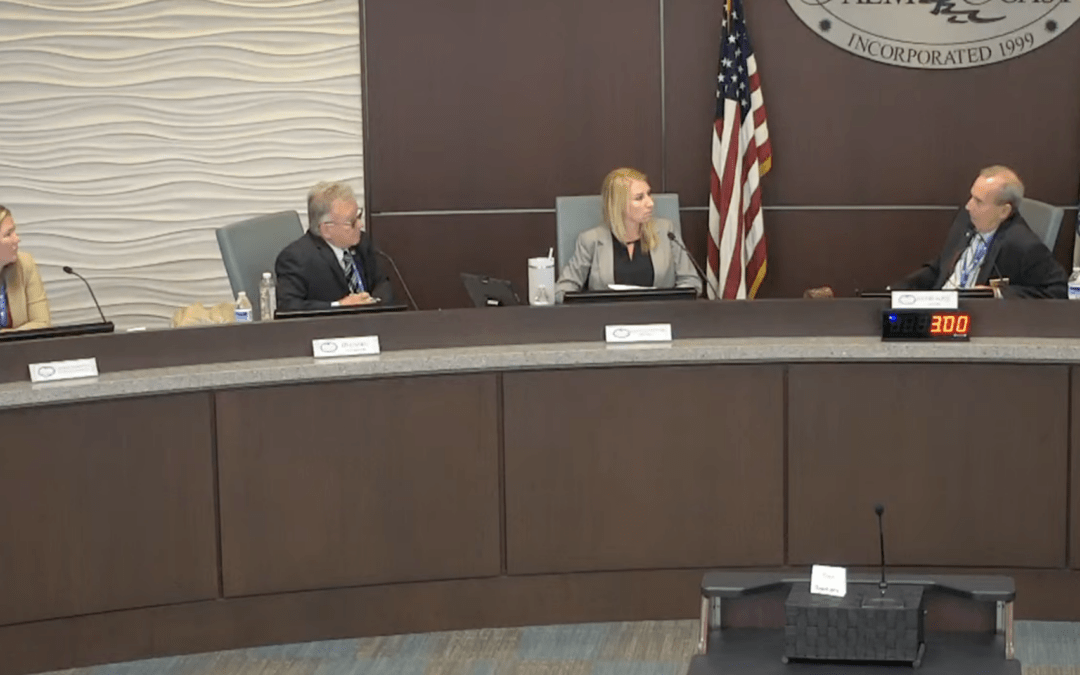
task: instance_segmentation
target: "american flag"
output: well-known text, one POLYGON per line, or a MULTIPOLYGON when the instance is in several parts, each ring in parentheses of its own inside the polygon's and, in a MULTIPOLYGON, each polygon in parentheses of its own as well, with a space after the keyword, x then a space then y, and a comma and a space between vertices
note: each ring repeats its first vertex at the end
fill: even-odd
POLYGON ((742 10, 742 0, 727 0, 717 86, 716 117, 713 130, 708 255, 709 285, 717 287, 721 298, 728 299, 753 298, 766 275, 766 249, 761 202, 760 180, 771 168, 772 156, 760 80, 742 10))

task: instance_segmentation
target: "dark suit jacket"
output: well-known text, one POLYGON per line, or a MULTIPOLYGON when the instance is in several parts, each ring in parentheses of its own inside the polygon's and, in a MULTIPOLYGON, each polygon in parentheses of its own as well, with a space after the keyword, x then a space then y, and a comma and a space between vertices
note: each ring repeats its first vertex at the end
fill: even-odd
MULTIPOLYGON (((1067 298, 1067 276, 1050 251, 1032 231, 1019 213, 1014 213, 1000 225, 992 241, 976 281, 977 285, 987 285, 990 278, 1009 278, 1009 285, 1001 290, 1004 297, 1067 298)), ((961 209, 950 230, 942 254, 891 288, 900 290, 907 289, 937 290, 941 288, 951 275, 957 260, 967 246, 975 231, 966 209, 961 209)))
MULTIPOLYGON (((285 311, 321 309, 329 308, 332 304, 349 294, 348 285, 343 270, 330 246, 319 237, 309 231, 281 251, 275 262, 277 309, 285 311)), ((378 297, 383 304, 392 304, 394 300, 392 288, 388 276, 380 270, 370 234, 366 231, 352 252, 360 267, 364 286, 372 296, 378 297)))

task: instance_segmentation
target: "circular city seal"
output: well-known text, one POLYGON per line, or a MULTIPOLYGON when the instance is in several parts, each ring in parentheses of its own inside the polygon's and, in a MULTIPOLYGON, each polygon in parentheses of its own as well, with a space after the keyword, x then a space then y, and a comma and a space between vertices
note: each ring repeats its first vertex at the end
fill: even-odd
POLYGON ((896 66, 925 69, 958 69, 985 65, 1024 55, 1058 37, 1080 19, 1080 0, 788 0, 789 6, 806 25, 827 41, 858 56, 896 66))

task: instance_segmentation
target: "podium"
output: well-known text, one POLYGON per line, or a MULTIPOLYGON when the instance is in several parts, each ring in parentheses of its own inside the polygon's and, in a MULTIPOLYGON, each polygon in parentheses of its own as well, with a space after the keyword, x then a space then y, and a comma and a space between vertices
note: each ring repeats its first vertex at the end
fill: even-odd
MULTIPOLYGON (((697 654, 691 661, 688 675, 887 675, 893 673, 925 675, 1021 675, 1021 664, 1015 660, 1013 621, 1014 584, 1012 578, 1000 576, 890 574, 889 588, 902 587, 922 590, 925 609, 925 652, 919 666, 842 662, 785 662, 785 602, 793 587, 809 583, 809 573, 713 572, 706 574, 702 582, 701 627, 697 654)), ((877 589, 878 575, 852 573, 848 578, 849 589, 865 584, 877 589)))

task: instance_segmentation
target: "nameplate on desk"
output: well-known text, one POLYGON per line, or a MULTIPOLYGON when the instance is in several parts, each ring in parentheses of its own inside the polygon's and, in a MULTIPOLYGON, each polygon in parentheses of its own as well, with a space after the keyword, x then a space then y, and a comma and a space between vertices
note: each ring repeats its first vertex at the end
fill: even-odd
POLYGON ((322 339, 316 339, 312 340, 314 357, 321 358, 342 357, 368 355, 376 355, 380 353, 379 336, 361 336, 359 337, 349 337, 322 339))
POLYGON ((810 593, 838 597, 845 597, 847 589, 846 574, 846 568, 822 565, 813 565, 811 574, 810 593))
POLYGON ((91 377, 95 377, 99 375, 95 358, 79 359, 30 364, 29 369, 32 382, 43 382, 91 377))
POLYGON ((924 291, 907 291, 891 291, 892 309, 958 309, 958 292, 954 290, 924 291))
POLYGON ((670 342, 672 338, 671 324, 659 324, 619 325, 609 325, 605 327, 606 337, 606 342, 611 343, 658 342, 670 342))

